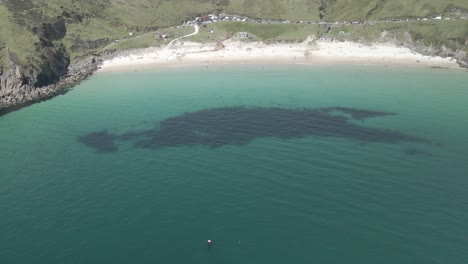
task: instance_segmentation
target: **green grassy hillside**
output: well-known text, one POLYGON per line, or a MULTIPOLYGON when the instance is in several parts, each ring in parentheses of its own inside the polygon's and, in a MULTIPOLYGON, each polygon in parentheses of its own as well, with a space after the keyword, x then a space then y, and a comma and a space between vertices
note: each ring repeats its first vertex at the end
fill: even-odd
MULTIPOLYGON (((174 29, 173 25, 178 25, 190 18, 214 12, 223 12, 248 16, 254 18, 299 20, 350 21, 358 21, 439 16, 454 17, 468 15, 468 1, 464 0, 254 0, 94 0, 0 0, 0 65, 7 69, 9 61, 24 66, 25 73, 39 76, 37 85, 54 82, 65 70, 69 63, 84 55, 109 49, 126 49, 162 45, 161 41, 154 39, 155 31, 162 30, 174 37, 186 34, 190 29, 174 29)), ((465 49, 468 36, 468 27, 465 21, 426 24, 410 23, 398 25, 357 26, 353 28, 344 28, 326 33, 322 27, 310 25, 257 25, 241 23, 223 23, 211 26, 216 29, 219 39, 225 38, 229 32, 248 31, 255 35, 255 39, 272 41, 279 40, 291 40, 296 41, 309 35, 336 34, 344 32, 340 35, 352 39, 378 37, 388 26, 395 35, 399 33, 412 34, 412 38, 422 43, 460 49, 465 49)), ((216 37, 202 32, 201 35, 192 38, 198 41, 214 41, 216 37)))
POLYGON ((16 63, 20 63, 28 61, 28 56, 33 56, 35 53, 35 48, 32 40, 35 40, 34 34, 28 30, 24 27, 11 21, 11 15, 5 6, 0 4, 0 57, 1 65, 9 66, 7 64, 8 58, 16 63))
POLYGON ((371 19, 404 18, 409 18, 435 16, 446 14, 456 11, 461 11, 468 12, 468 1, 464 0, 328 0, 328 7, 326 10, 326 20, 330 21, 363 20, 371 19))
POLYGON ((229 13, 238 14, 259 18, 273 18, 293 20, 319 20, 319 9, 321 5, 321 0, 254 0, 256 1, 248 0, 230 0, 229 3, 224 10, 229 13))
POLYGON ((220 8, 220 4, 213 0, 188 1, 184 0, 134 0, 130 1, 114 0, 82 0, 78 1, 70 0, 1 0, 0 5, 0 21, 2 25, 0 33, 0 42, 3 43, 17 54, 23 63, 27 62, 27 54, 34 50, 34 43, 39 41, 42 36, 33 33, 37 27, 45 23, 55 23, 58 17, 64 18, 66 25, 66 34, 60 40, 66 46, 72 57, 76 57, 90 50, 94 50, 106 45, 116 39, 126 38, 129 32, 135 32, 135 35, 160 28, 179 24, 187 18, 208 13, 220 8))
MULTIPOLYGON (((150 43, 156 45, 161 43, 142 42, 150 36, 144 36, 137 41, 133 40, 149 32, 179 24, 188 18, 222 9, 227 4, 222 1, 212 0, 134 0, 130 1, 112 0, 0 0, 0 61, 3 68, 7 68, 10 61, 18 65, 23 65, 23 75, 27 75, 26 79, 40 86, 55 82, 66 70, 69 63, 86 54, 93 52, 100 51, 106 47, 124 48, 145 47, 150 43), (109 45, 118 40, 124 42, 127 38, 131 42, 120 45, 109 45)), ((180 32, 172 32, 176 37, 180 32)))

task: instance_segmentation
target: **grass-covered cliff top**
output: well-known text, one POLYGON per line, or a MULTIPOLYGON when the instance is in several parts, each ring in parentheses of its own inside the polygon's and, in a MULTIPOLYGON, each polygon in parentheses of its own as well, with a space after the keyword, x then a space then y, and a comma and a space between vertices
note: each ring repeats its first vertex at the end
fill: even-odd
MULTIPOLYGON (((254 18, 318 21, 371 21, 376 20, 443 16, 448 18, 468 16, 468 1, 462 0, 263 0, 101 0, 0 0, 0 65, 7 69, 9 61, 22 65, 28 65, 37 72, 42 72, 43 83, 50 82, 65 69, 68 63, 85 54, 108 49, 121 49, 145 47, 164 44, 153 36, 159 32, 175 37, 185 34, 191 29, 184 28, 176 29, 172 27, 196 16, 212 13, 226 13, 242 15, 254 18)), ((373 25, 364 24, 357 26, 326 29, 317 25, 254 25, 245 23, 227 22, 218 23, 209 26, 215 29, 215 34, 203 32, 191 39, 197 41, 209 41, 225 37, 229 32, 247 31, 255 35, 256 39, 272 41, 279 40, 297 41, 311 35, 360 40, 378 40, 384 32, 390 32, 398 39, 410 38, 426 45, 443 45, 449 48, 466 50, 468 38, 468 20, 451 21, 417 22, 394 24, 381 23, 373 25)))

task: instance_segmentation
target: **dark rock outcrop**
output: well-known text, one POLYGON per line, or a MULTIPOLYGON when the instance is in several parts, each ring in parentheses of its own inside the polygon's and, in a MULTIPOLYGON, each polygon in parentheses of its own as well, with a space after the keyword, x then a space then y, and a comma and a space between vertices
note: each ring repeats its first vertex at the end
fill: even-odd
POLYGON ((39 27, 34 27, 32 28, 32 32, 38 35, 40 39, 45 39, 51 41, 58 40, 64 38, 66 34, 67 30, 64 18, 60 16, 56 20, 52 22, 42 23, 42 25, 38 28, 39 27))
POLYGON ((416 42, 412 41, 408 42, 402 43, 403 46, 407 47, 413 51, 427 56, 439 56, 445 58, 450 58, 456 61, 457 64, 461 67, 468 68, 468 55, 466 51, 462 50, 454 50, 443 45, 430 45, 428 46, 421 43, 416 42))
POLYGON ((70 58, 63 44, 60 44, 56 46, 52 44, 50 45, 39 45, 38 48, 43 49, 38 52, 40 55, 40 66, 35 75, 34 80, 35 78, 34 85, 37 87, 41 87, 49 85, 55 83, 60 80, 61 77, 65 75, 70 64, 70 58))
POLYGON ((103 47, 108 44, 110 42, 109 38, 102 38, 94 40, 82 40, 81 38, 77 37, 73 40, 74 44, 70 47, 71 51, 76 52, 81 52, 89 50, 93 50, 98 48, 103 47))
POLYGON ((7 112, 23 106, 59 95, 75 85, 80 81, 92 75, 98 68, 102 61, 100 59, 90 56, 75 63, 69 66, 68 69, 55 83, 40 87, 35 86, 31 77, 26 77, 28 71, 33 71, 33 70, 17 65, 13 65, 7 70, 2 70, 2 74, 0 74, 0 115, 7 112))

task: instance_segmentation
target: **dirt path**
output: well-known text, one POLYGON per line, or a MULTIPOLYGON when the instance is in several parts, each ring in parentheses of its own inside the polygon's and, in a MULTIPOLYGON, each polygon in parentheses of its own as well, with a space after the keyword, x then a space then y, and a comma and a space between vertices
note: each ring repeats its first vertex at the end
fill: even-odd
POLYGON ((193 33, 187 35, 174 39, 168 43, 168 45, 164 48, 169 49, 173 44, 174 43, 179 40, 185 38, 198 34, 199 30, 199 26, 197 25, 194 26, 195 30, 193 33))

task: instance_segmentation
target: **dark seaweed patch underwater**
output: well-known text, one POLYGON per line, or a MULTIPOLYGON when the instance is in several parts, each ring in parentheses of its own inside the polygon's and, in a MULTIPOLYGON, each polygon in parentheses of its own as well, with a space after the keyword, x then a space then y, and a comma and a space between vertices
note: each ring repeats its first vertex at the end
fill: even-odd
POLYGON ((132 131, 119 135, 114 135, 105 130, 92 132, 79 138, 79 141, 87 146, 95 149, 99 153, 118 151, 117 140, 125 141, 129 140, 134 141, 134 146, 138 148, 155 149, 166 147, 191 146, 204 146, 215 148, 227 145, 245 145, 257 138, 268 137, 283 139, 301 138, 310 136, 331 137, 345 138, 362 142, 384 142, 388 143, 409 142, 428 142, 424 139, 412 136, 393 130, 364 127, 350 121, 361 120, 373 117, 395 115, 394 113, 339 107, 311 109, 295 109, 255 107, 222 107, 203 110, 184 114, 166 119, 160 122, 158 126, 146 130, 132 131))

